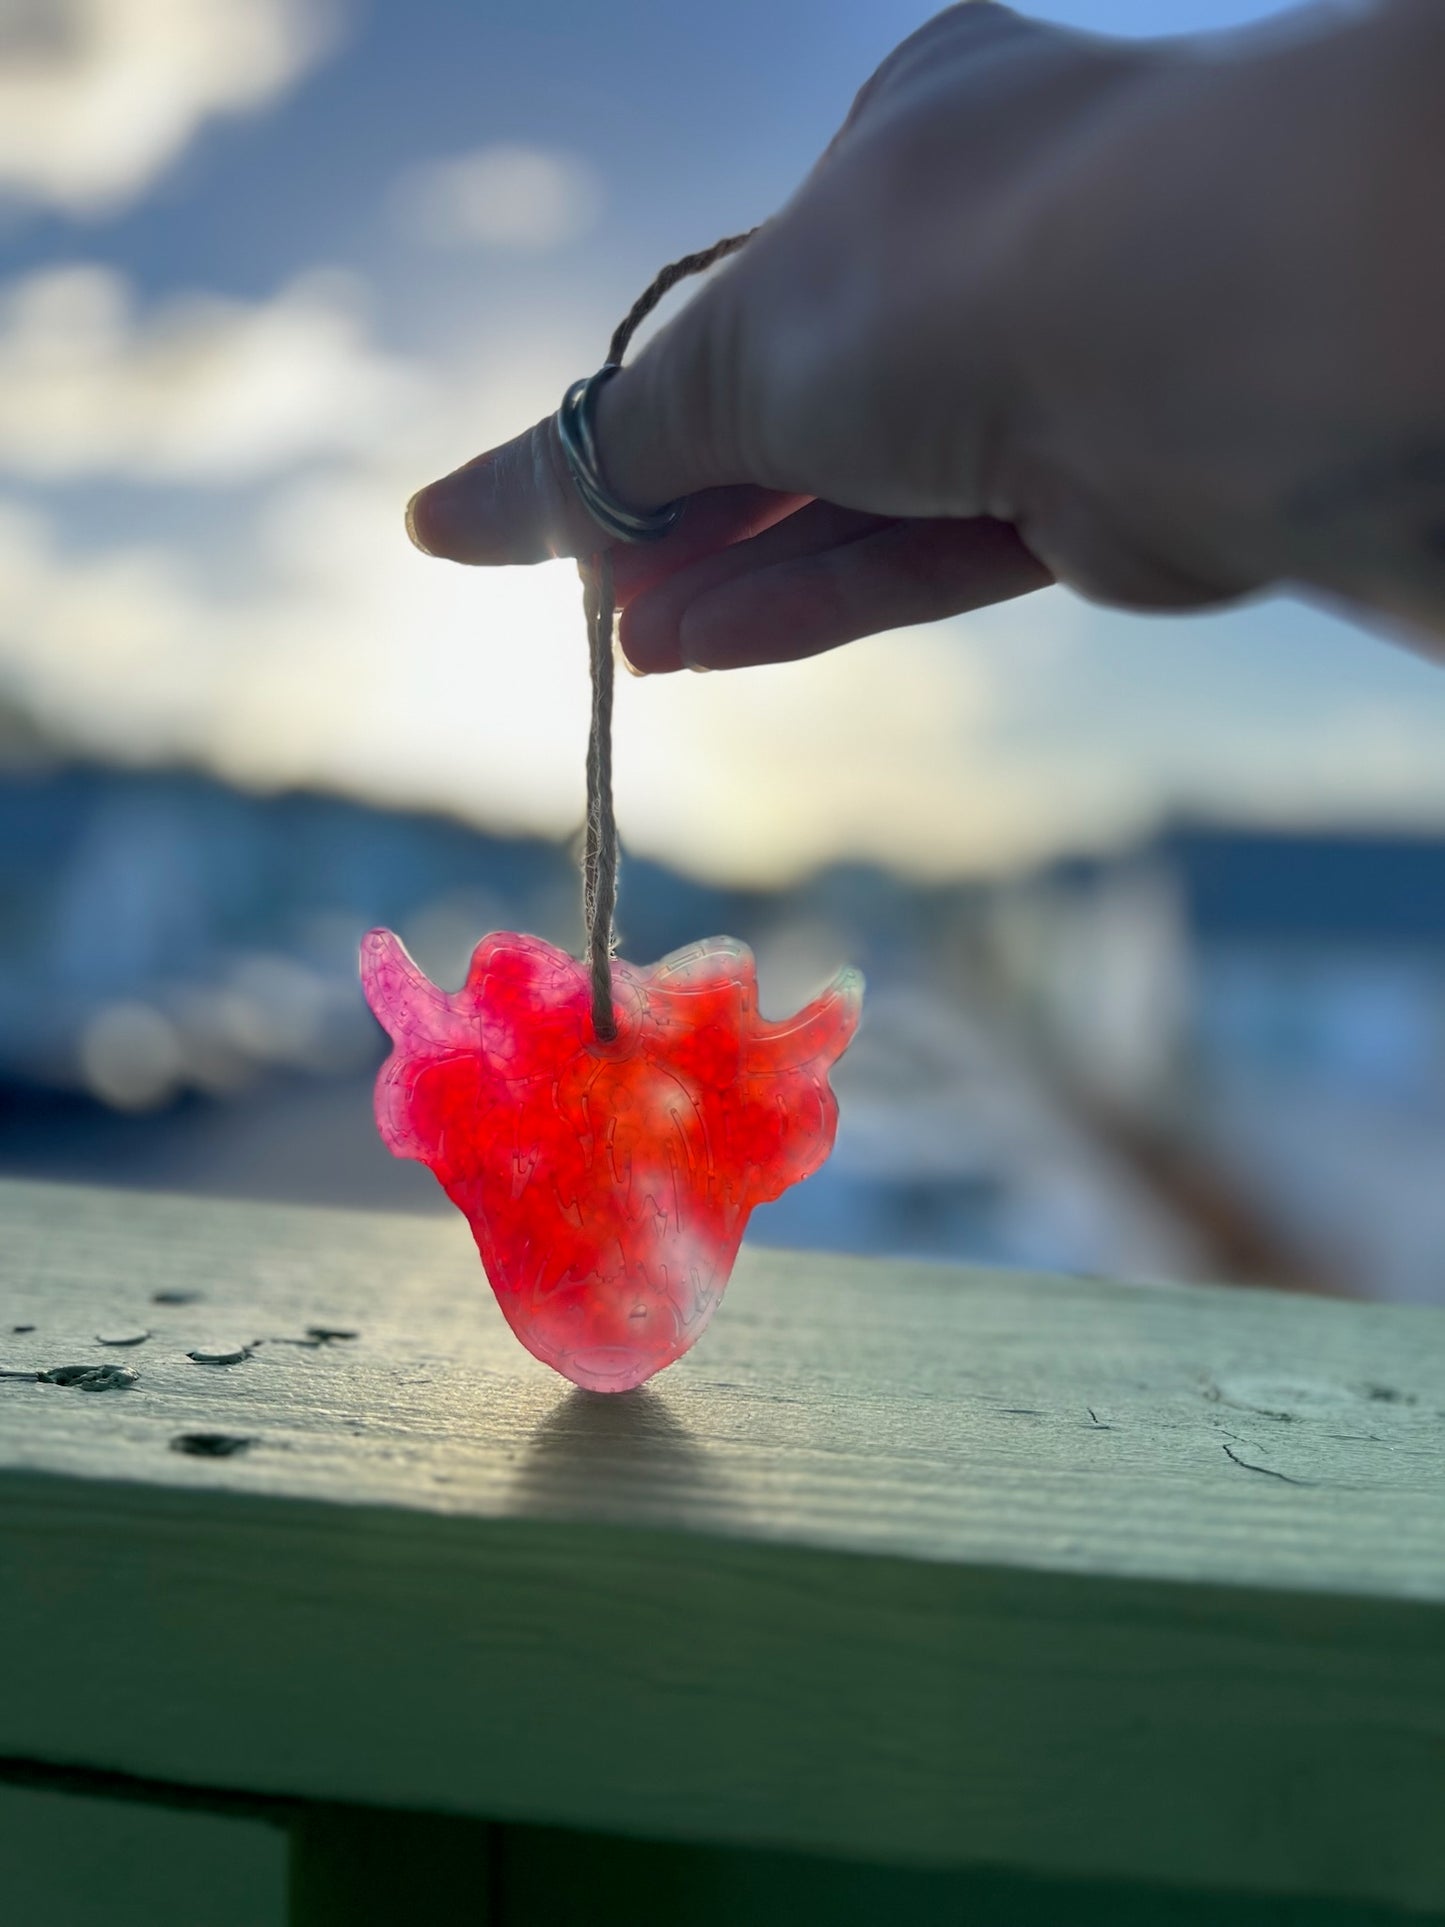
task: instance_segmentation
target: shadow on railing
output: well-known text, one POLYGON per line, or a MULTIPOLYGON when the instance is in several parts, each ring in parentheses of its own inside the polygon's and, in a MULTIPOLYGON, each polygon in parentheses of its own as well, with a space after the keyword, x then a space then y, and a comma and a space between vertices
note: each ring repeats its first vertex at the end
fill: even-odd
POLYGON ((625 1394, 606 1395, 575 1388, 563 1396, 534 1430, 518 1470, 513 1496, 519 1513, 582 1514, 589 1518, 623 1515, 635 1521, 639 1506, 659 1521, 703 1510, 743 1522, 748 1516, 737 1487, 667 1395, 645 1387, 625 1394))

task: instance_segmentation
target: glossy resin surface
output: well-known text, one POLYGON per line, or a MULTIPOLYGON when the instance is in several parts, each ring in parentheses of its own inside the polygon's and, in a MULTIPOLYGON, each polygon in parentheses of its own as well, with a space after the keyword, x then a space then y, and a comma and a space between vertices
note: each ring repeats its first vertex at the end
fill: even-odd
POLYGON ((758 1014, 754 962, 748 947, 725 937, 699 943, 649 968, 613 963, 618 1037, 605 1045, 594 1038, 586 970, 579 961, 534 937, 495 933, 478 944, 463 988, 447 993, 426 979, 393 933, 377 930, 362 945, 362 981, 369 1004, 395 1044, 376 1085, 380 1135, 395 1154, 427 1163, 472 1226, 488 1278, 512 1329, 530 1351, 575 1383, 599 1392, 629 1390, 681 1356, 704 1331, 726 1285, 751 1210, 817 1170, 832 1149, 838 1112, 827 1074, 857 1030, 862 976, 848 969, 798 1015, 774 1024, 758 1014))

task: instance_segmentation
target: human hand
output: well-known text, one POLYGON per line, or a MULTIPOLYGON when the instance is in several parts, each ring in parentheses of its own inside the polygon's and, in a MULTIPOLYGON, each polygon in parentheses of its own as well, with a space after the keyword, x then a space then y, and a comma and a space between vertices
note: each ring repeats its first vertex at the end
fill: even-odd
MULTIPOLYGON (((631 504, 690 498, 678 528, 661 543, 614 554, 623 651, 635 668, 722 667, 804 656, 862 635, 980 607, 1059 579, 1100 600, 1138 608, 1203 606, 1291 576, 1365 595, 1308 500, 1343 454, 1335 403, 1370 363, 1375 317, 1341 289, 1341 251, 1356 241, 1359 157, 1334 128, 1371 132, 1370 91, 1338 15, 1307 10, 1294 36, 1157 43, 1114 43, 1027 21, 987 0, 942 13, 884 62, 798 195, 600 392, 596 425, 610 486, 631 504)), ((601 538, 573 492, 551 419, 419 493, 408 510, 414 539, 435 555, 494 565, 591 552, 601 538)))

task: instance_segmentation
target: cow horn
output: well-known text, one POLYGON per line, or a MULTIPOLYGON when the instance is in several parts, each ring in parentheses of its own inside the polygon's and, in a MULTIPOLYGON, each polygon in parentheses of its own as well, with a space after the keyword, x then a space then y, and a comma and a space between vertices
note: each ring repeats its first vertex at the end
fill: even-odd
POLYGON ((777 1024, 761 1022, 748 1050, 749 1067, 754 1073, 775 1074, 810 1063, 832 1064, 842 1055, 856 1031, 861 1010, 864 985, 862 972, 849 966, 840 971, 823 992, 796 1015, 777 1024))
POLYGON ((394 932, 373 928, 362 941, 360 969, 364 996, 375 1017, 398 1046, 415 1050, 458 1049, 475 1043, 476 1024, 455 1010, 452 997, 425 977, 394 932))

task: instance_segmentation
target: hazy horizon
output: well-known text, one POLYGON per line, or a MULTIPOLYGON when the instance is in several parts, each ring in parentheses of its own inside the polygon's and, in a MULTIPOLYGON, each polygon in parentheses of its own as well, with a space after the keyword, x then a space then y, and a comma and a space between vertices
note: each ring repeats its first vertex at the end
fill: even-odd
MULTIPOLYGON (((602 15, 575 4, 461 10, 188 0, 189 35, 170 34, 140 0, 63 1, 0 29, 0 224, 10 256, 0 286, 0 672, 14 700, 65 736, 118 761, 188 760, 254 787, 312 784, 555 837, 580 820, 586 689, 577 582, 569 565, 477 573, 429 562, 405 544, 400 507, 415 485, 551 410, 569 378, 595 364, 614 318, 661 260, 766 214, 793 190, 874 63, 931 10, 895 4, 674 9, 654 0, 602 15)), ((620 682, 616 795, 628 846, 716 880, 779 884, 833 859, 867 858, 926 877, 989 872, 1190 810, 1263 820, 1445 823, 1445 676, 1337 617, 1283 600, 1184 621, 1120 616, 1054 590, 993 612, 878 638, 812 662, 727 676, 620 682)), ((1077 0, 1037 10, 1102 30, 1175 31, 1271 11, 1217 0, 1077 0)))

